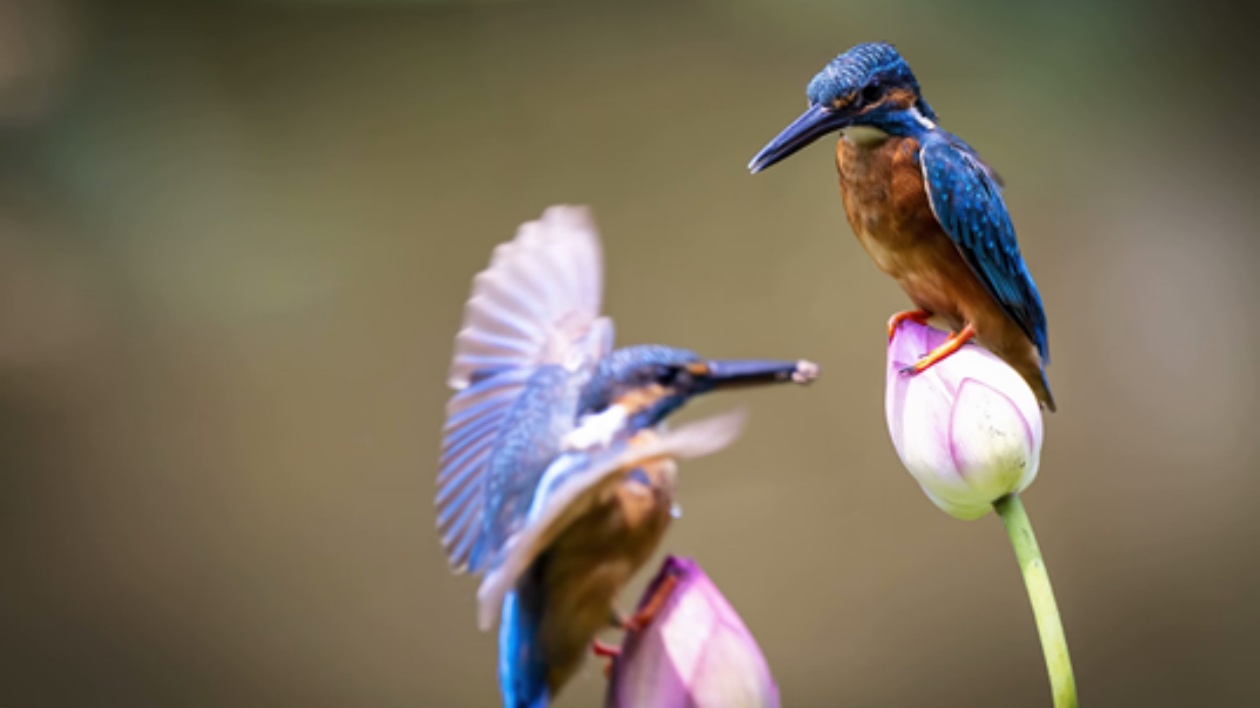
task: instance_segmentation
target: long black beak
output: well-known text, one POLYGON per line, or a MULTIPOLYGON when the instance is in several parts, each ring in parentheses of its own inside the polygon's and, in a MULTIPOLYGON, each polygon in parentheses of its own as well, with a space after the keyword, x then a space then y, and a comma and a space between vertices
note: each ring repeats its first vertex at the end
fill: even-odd
POLYGON ((752 360, 718 360, 705 362, 696 367, 702 370, 694 372, 697 377, 707 382, 711 389, 723 389, 786 382, 805 384, 812 382, 818 375, 820 370, 816 364, 803 360, 795 362, 752 360))
POLYGON ((760 151, 749 163, 748 169, 755 174, 790 156, 826 134, 840 130, 849 124, 850 118, 840 113, 819 105, 813 105, 800 116, 760 151))

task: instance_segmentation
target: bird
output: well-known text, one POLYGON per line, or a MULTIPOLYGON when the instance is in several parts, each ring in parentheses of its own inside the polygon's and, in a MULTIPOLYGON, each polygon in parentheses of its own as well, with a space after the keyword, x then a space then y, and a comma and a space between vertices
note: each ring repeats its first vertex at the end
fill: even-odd
POLYGON ((903 373, 918 374, 950 355, 973 338, 1017 370, 1049 412, 1057 408, 1044 371, 1049 362, 1047 320, 1041 297, 1019 249, 1014 227, 1002 195, 1003 181, 966 142, 940 127, 937 115, 923 97, 917 79, 898 51, 886 42, 859 43, 827 64, 807 86, 808 108, 753 157, 748 167, 754 175, 781 161, 825 135, 839 132, 836 160, 842 197, 851 229, 879 269, 896 280, 917 308, 895 314, 887 325, 890 340, 902 322, 941 323, 953 331, 947 341, 923 357, 903 373))
POLYGON ((448 375, 453 394, 447 403, 436 495, 437 528, 452 571, 483 575, 478 594, 478 624, 488 631, 499 618, 499 684, 506 708, 539 708, 550 703, 579 666, 600 628, 625 623, 613 610, 615 596, 660 541, 674 509, 673 488, 676 460, 716 450, 737 436, 739 424, 725 419, 693 429, 664 430, 663 420, 693 397, 710 391, 783 382, 810 383, 820 372, 812 361, 711 360, 685 349, 652 344, 613 348, 613 321, 602 314, 603 260, 600 238, 588 208, 564 205, 548 207, 539 219, 522 224, 513 239, 496 247, 488 267, 474 278, 448 375))
POLYGON ((672 430, 645 428, 601 451, 565 454, 550 466, 536 493, 525 525, 507 546, 503 562, 488 574, 477 594, 484 623, 502 607, 499 639, 501 688, 506 706, 545 707, 579 668, 588 650, 611 659, 620 651, 595 639, 596 632, 607 627, 638 631, 648 626, 673 588, 662 585, 636 614, 626 619, 612 607, 615 596, 656 548, 675 514, 674 498, 678 460, 709 454, 729 445, 743 429, 743 411, 738 410, 672 430))

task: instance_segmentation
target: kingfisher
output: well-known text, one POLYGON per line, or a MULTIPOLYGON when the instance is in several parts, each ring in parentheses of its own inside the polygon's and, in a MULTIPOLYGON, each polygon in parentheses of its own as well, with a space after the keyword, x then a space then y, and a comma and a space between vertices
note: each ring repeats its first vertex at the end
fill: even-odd
POLYGON ((890 340, 901 322, 940 323, 953 330, 950 337, 904 372, 920 373, 953 353, 973 338, 1015 368, 1031 387, 1044 407, 1053 412, 1055 405, 1044 370, 1049 361, 1046 317, 1038 290, 1021 255, 1015 231, 1002 196, 1000 178, 966 142, 941 128, 906 60, 888 43, 863 43, 831 60, 807 85, 808 109, 752 158, 748 168, 755 174, 786 158, 828 133, 840 133, 836 156, 840 187, 850 226, 879 269, 896 279, 917 308, 895 314, 887 325, 890 340))
POLYGON ((661 423, 693 396, 714 390, 784 382, 809 383, 819 368, 808 361, 708 360, 688 350, 654 344, 613 349, 613 322, 601 313, 603 266, 600 239, 588 210, 556 205, 520 227, 514 239, 495 248, 489 267, 475 277, 447 381, 455 391, 448 403, 436 496, 437 528, 453 571, 481 574, 478 620, 485 631, 499 618, 499 674, 502 697, 507 708, 540 708, 549 704, 579 666, 588 649, 596 649, 595 633, 609 626, 639 626, 651 616, 620 618, 613 605, 619 591, 655 548, 674 514, 675 460, 714 452, 737 436, 740 424, 726 417, 667 433, 661 423))

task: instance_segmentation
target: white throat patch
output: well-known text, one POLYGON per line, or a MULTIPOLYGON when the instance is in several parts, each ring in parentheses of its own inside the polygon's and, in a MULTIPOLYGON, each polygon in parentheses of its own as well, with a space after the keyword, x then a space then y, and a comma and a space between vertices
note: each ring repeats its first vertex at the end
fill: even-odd
POLYGON ((612 442, 626 427, 632 413, 625 407, 619 404, 613 404, 601 413, 584 416, 577 427, 564 436, 561 443, 561 451, 591 451, 604 449, 610 446, 612 442))
POLYGON ((887 132, 871 126, 859 126, 844 127, 841 132, 845 140, 861 146, 866 146, 881 142, 889 136, 887 132))
MULTIPOLYGON (((840 131, 844 139, 859 146, 869 146, 883 141, 890 135, 886 132, 873 126, 858 125, 844 128, 840 131)), ((908 111, 909 115, 923 128, 930 131, 935 129, 936 125, 933 121, 922 114, 915 106, 911 106, 908 111)))

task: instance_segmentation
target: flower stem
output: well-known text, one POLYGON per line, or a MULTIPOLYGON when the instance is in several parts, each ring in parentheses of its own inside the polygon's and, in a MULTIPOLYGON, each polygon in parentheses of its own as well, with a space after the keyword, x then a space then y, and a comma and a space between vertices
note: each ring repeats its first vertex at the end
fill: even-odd
POLYGON ((1074 677, 1065 634, 1047 571, 1028 516, 1019 497, 1014 493, 997 501, 994 506, 1005 525, 1022 572, 1034 614, 1049 675, 1055 708, 1076 708, 1078 704, 1074 677))

